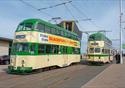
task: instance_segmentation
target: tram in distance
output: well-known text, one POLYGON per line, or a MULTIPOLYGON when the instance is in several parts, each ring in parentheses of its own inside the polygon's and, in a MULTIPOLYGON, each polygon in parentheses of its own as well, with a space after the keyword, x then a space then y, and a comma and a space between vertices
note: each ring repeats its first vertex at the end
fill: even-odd
POLYGON ((87 49, 88 47, 87 51, 88 55, 87 53, 87 61, 90 63, 111 63, 113 61, 113 57, 112 52, 113 54, 112 45, 111 39, 110 41, 104 34, 103 34, 99 32, 96 33, 92 34, 91 34, 88 39, 88 45, 87 49))
POLYGON ((73 63, 80 62, 80 42, 78 39, 78 35, 75 33, 67 30, 63 28, 40 19, 27 19, 25 20, 19 24, 15 32, 15 37, 13 41, 12 47, 10 60, 10 64, 8 67, 9 74, 10 73, 29 73, 36 69, 46 68, 47 67, 56 66, 63 67, 68 66, 73 63))

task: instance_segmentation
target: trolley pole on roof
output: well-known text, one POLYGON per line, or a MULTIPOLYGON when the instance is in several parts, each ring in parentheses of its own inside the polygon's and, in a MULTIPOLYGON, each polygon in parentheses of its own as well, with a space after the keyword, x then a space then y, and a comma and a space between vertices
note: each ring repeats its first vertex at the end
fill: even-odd
POLYGON ((120 25, 120 64, 123 64, 122 51, 122 14, 123 16, 122 7, 122 0, 119 0, 120 13, 120 22, 119 27, 120 25))

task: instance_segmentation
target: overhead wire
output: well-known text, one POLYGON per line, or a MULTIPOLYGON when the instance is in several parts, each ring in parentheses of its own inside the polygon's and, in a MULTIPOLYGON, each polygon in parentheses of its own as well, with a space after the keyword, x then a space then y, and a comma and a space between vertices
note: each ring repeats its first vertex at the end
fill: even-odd
MULTIPOLYGON (((70 3, 72 7, 76 9, 79 13, 83 15, 88 19, 90 19, 86 14, 74 5, 71 3, 70 3)), ((97 27, 96 23, 91 20, 87 20, 90 22, 96 27, 98 28, 102 28, 98 26, 97 27)))
POLYGON ((19 1, 28 6, 38 11, 40 11, 44 14, 45 14, 50 17, 54 17, 53 16, 47 13, 40 10, 34 6, 30 4, 29 3, 24 1, 25 0, 19 0, 19 1))
POLYGON ((40 8, 38 9, 39 11, 48 9, 56 7, 69 3, 73 2, 71 1, 67 1, 69 2, 65 2, 53 5, 48 7, 40 8))

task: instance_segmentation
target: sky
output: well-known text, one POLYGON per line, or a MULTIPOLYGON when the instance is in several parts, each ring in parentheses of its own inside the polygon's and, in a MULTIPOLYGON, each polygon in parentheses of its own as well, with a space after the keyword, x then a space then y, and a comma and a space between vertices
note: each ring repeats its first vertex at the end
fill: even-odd
MULTIPOLYGON (((119 0, 21 0, 0 0, 0 31, 0 37, 14 38, 14 33, 19 23, 24 20, 30 18, 38 18, 47 21, 51 20, 51 18, 56 17, 61 17, 63 21, 64 20, 79 20, 78 26, 81 31, 92 31, 105 30, 110 31, 112 32, 107 32, 106 35, 109 39, 113 40, 113 46, 117 48, 119 48, 119 40, 115 41, 112 39, 119 39, 119 0), (47 7, 51 6, 65 2, 69 2, 67 1, 72 1, 71 4, 69 3, 66 4, 66 6, 62 5, 56 7, 50 8, 40 11, 36 10, 38 9, 47 7), (83 19, 90 19, 92 20, 87 20, 81 21, 83 19), (76 8, 73 7, 75 6, 76 8)), ((83 33, 81 42, 82 48, 81 50, 83 54, 84 53, 86 52, 87 39, 87 35, 83 33)), ((125 21, 125 0, 123 0, 123 14, 122 21, 125 21)), ((125 43, 125 30, 123 30, 123 43, 125 43)), ((122 28, 124 28, 125 27, 125 23, 122 23, 122 28)), ((53 21, 51 21, 51 23, 56 23, 53 21)))

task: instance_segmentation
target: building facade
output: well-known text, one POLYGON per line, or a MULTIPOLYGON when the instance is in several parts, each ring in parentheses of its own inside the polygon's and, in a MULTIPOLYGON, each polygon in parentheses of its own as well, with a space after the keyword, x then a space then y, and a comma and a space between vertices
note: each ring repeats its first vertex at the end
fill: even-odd
POLYGON ((12 39, 11 39, 0 37, 0 56, 9 55, 10 53, 10 51, 12 43, 12 39))

